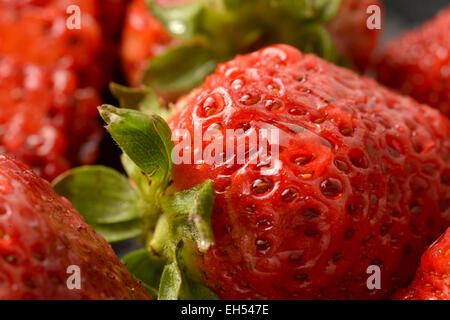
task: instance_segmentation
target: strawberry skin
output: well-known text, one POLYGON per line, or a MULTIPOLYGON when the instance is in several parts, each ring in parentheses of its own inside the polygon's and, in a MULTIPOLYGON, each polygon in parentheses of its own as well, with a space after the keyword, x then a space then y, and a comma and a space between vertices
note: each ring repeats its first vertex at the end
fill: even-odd
POLYGON ((450 116, 450 38, 448 34, 450 27, 450 6, 440 12, 436 17, 422 26, 405 34, 394 40, 388 45, 383 57, 378 66, 378 77, 379 81, 406 94, 410 95, 420 102, 428 104, 438 109, 447 116, 450 116))
POLYGON ((424 254, 421 259, 421 264, 412 283, 409 287, 398 292, 393 297, 393 299, 406 300, 450 300, 450 227, 424 254))
POLYGON ((77 75, 69 69, 63 66, 41 66, 30 63, 25 63, 13 57, 0 55, 0 112, 0 152, 13 154, 31 167, 42 176, 50 180, 68 169, 73 165, 93 163, 97 157, 97 147, 102 137, 101 129, 97 119, 96 107, 101 101, 93 88, 78 88, 79 82, 77 75))
POLYGON ((142 287, 127 271, 125 267, 119 260, 108 243, 90 227, 85 222, 66 199, 57 195, 45 180, 41 179, 25 166, 1 154, 0 156, 0 300, 14 299, 150 299, 149 295, 142 287), (79 265, 81 273, 81 290, 68 290, 65 280, 70 276, 65 272, 70 265, 79 265))
MULTIPOLYGON (((174 189, 183 190, 196 185, 207 179, 213 179, 215 186, 215 203, 212 215, 212 225, 216 243, 197 263, 203 274, 203 281, 223 299, 373 299, 388 298, 396 290, 406 285, 414 273, 421 254, 450 223, 450 209, 448 205, 450 196, 450 122, 435 110, 384 88, 372 80, 326 62, 313 55, 303 54, 290 46, 278 45, 243 56, 220 66, 215 75, 209 77, 203 86, 179 101, 169 122, 171 129, 187 129, 194 138, 194 125, 202 128, 204 133, 211 126, 225 133, 226 129, 243 129, 247 134, 265 128, 280 128, 280 151, 274 168, 264 176, 261 171, 268 163, 258 160, 258 164, 251 164, 247 159, 244 165, 238 165, 234 159, 225 159, 225 164, 177 164, 174 169, 174 189), (381 290, 367 290, 367 268, 371 265, 381 266, 381 290)), ((200 151, 190 148, 191 156, 200 151)))

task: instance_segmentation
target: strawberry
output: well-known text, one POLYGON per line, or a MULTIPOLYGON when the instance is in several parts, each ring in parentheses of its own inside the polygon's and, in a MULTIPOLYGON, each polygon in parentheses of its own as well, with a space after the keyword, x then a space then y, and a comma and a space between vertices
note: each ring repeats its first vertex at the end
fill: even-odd
POLYGON ((450 116, 450 38, 447 33, 450 28, 450 6, 440 12, 435 18, 416 29, 409 31, 397 38, 391 41, 388 45, 382 58, 377 68, 378 76, 379 81, 406 94, 410 95, 420 102, 428 104, 438 109, 447 116, 450 116))
POLYGON ((408 288, 401 290, 394 295, 392 299, 411 300, 450 300, 450 228, 432 245, 424 254, 421 259, 421 264, 412 283, 408 288))
POLYGON ((440 206, 450 195, 448 180, 449 169, 450 123, 436 112, 378 86, 375 82, 325 62, 312 55, 304 55, 289 47, 277 46, 237 59, 220 67, 214 76, 210 77, 199 91, 182 101, 182 108, 168 121, 171 129, 184 128, 193 134, 194 125, 199 122, 204 129, 217 125, 224 129, 260 130, 269 125, 282 129, 279 162, 272 174, 260 174, 264 163, 237 165, 179 165, 174 168, 174 188, 183 190, 207 178, 215 181, 216 199, 212 220, 216 245, 204 255, 199 267, 204 271, 204 281, 223 298, 234 299, 263 297, 272 299, 307 298, 385 298, 396 288, 404 284, 413 273, 416 261, 425 248, 450 222, 449 206, 440 206), (382 290, 369 291, 366 286, 368 265, 378 265, 382 270, 382 290))
POLYGON ((0 154, 0 299, 149 299, 150 295, 141 286, 127 271, 124 265, 120 262, 109 244, 88 225, 67 200, 59 196, 52 190, 47 182, 40 178, 25 166, 6 156, 0 154), (71 265, 79 267, 81 279, 81 289, 69 290, 66 282, 70 275, 66 272, 71 265))
MULTIPOLYGON (((437 111, 391 91, 366 78, 285 45, 277 45, 243 56, 221 65, 203 85, 178 102, 167 126, 161 118, 154 115, 157 98, 143 89, 127 89, 115 86, 114 91, 125 110, 103 105, 100 111, 108 130, 124 151, 123 164, 143 202, 138 215, 145 227, 138 232, 144 248, 125 259, 134 262, 130 270, 143 282, 148 274, 160 274, 159 299, 187 298, 205 286, 222 299, 386 299, 397 289, 405 286, 414 273, 420 256, 429 244, 450 225, 450 122, 437 111), (229 130, 237 130, 241 141, 266 129, 278 129, 280 140, 270 139, 279 149, 265 155, 260 145, 255 149, 248 147, 244 163, 238 163, 236 154, 226 155, 223 145, 212 151, 209 143, 197 144, 178 136, 202 139, 204 132, 216 129, 216 141, 229 130), (368 289, 368 268, 374 265, 381 269, 381 289, 368 289), (149 266, 162 257, 168 262, 162 270, 136 268, 139 264, 149 266), (194 160, 205 153, 216 157, 212 163, 206 158, 194 160), (188 159, 180 164, 171 159, 188 159), (206 229, 211 219, 212 234, 206 229), (170 128, 174 136, 174 143, 170 139, 170 128), (257 150, 258 159, 250 150, 257 150)), ((99 212, 120 220, 125 211, 101 205, 104 201, 92 198, 117 180, 95 167, 70 171, 55 182, 56 191, 73 201, 75 207, 95 224, 99 212), (99 206, 94 210, 84 204, 92 201, 99 206)), ((135 208, 134 199, 121 206, 135 208)), ((114 190, 130 188, 118 182, 114 190)), ((128 214, 137 216, 133 208, 128 214)))
POLYGON ((33 168, 38 173, 48 179, 52 179, 74 165, 93 163, 97 157, 97 146, 102 136, 97 119, 96 106, 101 102, 96 92, 91 88, 78 88, 79 82, 77 75, 69 69, 62 66, 40 66, 35 64, 23 62, 13 57, 0 55, 0 112, 0 149, 2 153, 13 154, 33 168))
POLYGON ((29 6, 17 7, 0 3, 0 47, 0 54, 12 55, 30 62, 40 64, 53 64, 61 60, 75 69, 80 75, 83 85, 100 87, 105 81, 102 75, 100 64, 100 56, 103 47, 102 34, 100 27, 89 13, 81 14, 81 20, 82 28, 69 30, 66 26, 66 22, 69 16, 66 12, 67 7, 54 5, 42 6, 29 6))
POLYGON ((368 7, 375 5, 382 9, 383 7, 380 1, 376 0, 343 0, 338 13, 334 19, 328 24, 327 29, 331 35, 339 53, 343 56, 346 57, 362 72, 372 65, 372 56, 375 51, 381 32, 377 29, 369 29, 367 26, 367 21, 369 17, 366 13, 368 7))
POLYGON ((333 42, 341 55, 351 63, 363 70, 367 67, 379 37, 379 30, 368 30, 366 26, 367 8, 370 4, 382 5, 378 0, 356 1, 351 0, 339 1, 309 1, 307 6, 298 2, 281 1, 275 2, 266 0, 250 1, 230 1, 216 0, 205 3, 201 1, 163 0, 148 1, 140 0, 133 0, 129 6, 125 23, 121 52, 124 70, 130 84, 136 86, 143 84, 154 88, 167 100, 172 100, 200 84, 204 81, 205 76, 213 72, 217 63, 231 59, 237 54, 249 52, 273 43, 287 43, 309 52, 314 52, 333 62, 342 61, 335 52, 333 42), (288 30, 296 30, 295 34, 288 30), (220 38, 220 46, 216 40, 220 38), (150 2, 151 10, 147 7, 150 2))
POLYGON ((93 86, 101 90, 113 75, 113 66, 117 57, 117 44, 122 22, 122 16, 125 6, 125 0, 109 0, 105 1, 93 0, 36 0, 13 2, 6 0, 0 0, 0 53, 14 55, 27 61, 39 64, 53 64, 60 61, 73 67, 79 74, 83 86, 93 86), (66 10, 73 5, 80 7, 81 29, 69 29, 66 24, 75 12, 66 10))

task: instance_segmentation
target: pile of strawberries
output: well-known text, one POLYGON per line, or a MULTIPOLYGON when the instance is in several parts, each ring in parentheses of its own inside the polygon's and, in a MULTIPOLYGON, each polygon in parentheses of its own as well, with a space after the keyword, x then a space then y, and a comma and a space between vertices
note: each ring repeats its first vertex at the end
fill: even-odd
POLYGON ((101 1, 91 0, 69 1, 17 1, 1 0, 0 6, 0 101, 3 106, 0 111, 0 149, 6 153, 13 154, 47 179, 52 179, 74 165, 94 163, 97 157, 97 146, 103 136, 97 120, 96 106, 101 102, 100 97, 102 92, 112 75, 111 71, 115 59, 125 1, 101 1), (77 12, 68 10, 69 6, 76 4, 80 10, 79 28, 71 29, 67 27, 70 16, 77 12))
POLYGON ((377 5, 383 15, 382 3, 377 0, 308 1, 305 8, 303 1, 244 0, 240 1, 132 0, 0 0, 0 299, 402 299, 450 299, 450 49, 450 8, 445 9, 429 22, 391 41, 380 55, 375 55, 381 31, 367 29, 368 7, 377 5), (241 162, 233 152, 182 139, 190 137, 216 142, 233 130, 237 142, 249 147, 253 135, 260 137, 268 129, 277 131, 277 138, 265 138, 277 149, 247 149, 241 162), (121 160, 126 174, 96 164, 103 133, 98 111, 123 153, 121 160), (109 243, 134 238, 139 240, 143 248, 126 256, 121 263, 109 243), (121 71, 130 88, 114 84, 109 87, 121 106, 101 105, 109 84, 121 71), (67 270, 75 266, 81 270, 80 287, 70 289, 67 270), (378 80, 392 89, 358 73, 374 70, 378 80), (79 19, 79 28, 68 27, 70 18, 79 19), (198 155, 208 155, 215 161, 198 160, 198 155), (376 287, 368 285, 375 269, 376 287))

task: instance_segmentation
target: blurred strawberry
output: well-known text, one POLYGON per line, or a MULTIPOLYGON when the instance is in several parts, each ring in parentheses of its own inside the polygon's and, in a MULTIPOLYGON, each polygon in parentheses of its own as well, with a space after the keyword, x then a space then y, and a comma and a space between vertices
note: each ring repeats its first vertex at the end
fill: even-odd
POLYGON ((103 46, 102 33, 100 27, 93 17, 87 13, 81 14, 81 22, 82 28, 69 30, 65 24, 69 16, 66 12, 66 7, 52 6, 33 6, 29 5, 16 8, 10 5, 0 4, 0 54, 12 55, 25 61, 38 64, 53 64, 61 60, 79 73, 81 83, 86 86, 101 87, 106 80, 102 71, 101 56, 103 46))
POLYGON ((35 64, 22 62, 18 59, 8 56, 0 56, 0 104, 4 107, 0 108, 0 152, 13 154, 33 168, 38 173, 47 179, 51 179, 74 165, 94 163, 97 156, 97 146, 102 135, 100 126, 97 120, 96 107, 101 101, 93 88, 79 88, 79 79, 73 71, 63 66, 40 66, 35 64))
POLYGON ((78 72, 82 86, 92 86, 99 89, 103 89, 105 85, 115 75, 113 66, 117 57, 117 44, 125 6, 125 0, 111 0, 99 2, 98 0, 36 0, 13 2, 6 0, 0 0, 0 54, 9 54, 30 62, 40 64, 52 64, 62 60, 78 72), (68 29, 67 23, 74 12, 67 9, 72 5, 77 5, 80 9, 81 24, 79 29, 68 29))
POLYGON ((391 41, 387 48, 381 61, 378 66, 378 79, 386 85, 399 90, 406 94, 410 95, 420 102, 428 104, 438 109, 445 115, 450 116, 450 38, 449 34, 450 26, 450 7, 443 10, 433 19, 417 29, 407 32, 398 38, 391 41))
POLYGON ((120 33, 126 5, 129 0, 0 0, 0 4, 4 4, 8 7, 23 8, 32 6, 51 7, 57 7, 62 9, 66 9, 70 6, 75 5, 81 9, 81 13, 86 13, 96 18, 102 26, 104 33, 107 37, 117 37, 120 33))
POLYGON ((381 34, 381 30, 374 29, 370 30, 367 26, 367 21, 369 16, 366 12, 368 7, 376 4, 382 11, 383 6, 380 0, 343 0, 337 16, 330 22, 327 28, 331 35, 339 53, 351 61, 360 71, 364 71, 371 65, 374 52, 381 34))

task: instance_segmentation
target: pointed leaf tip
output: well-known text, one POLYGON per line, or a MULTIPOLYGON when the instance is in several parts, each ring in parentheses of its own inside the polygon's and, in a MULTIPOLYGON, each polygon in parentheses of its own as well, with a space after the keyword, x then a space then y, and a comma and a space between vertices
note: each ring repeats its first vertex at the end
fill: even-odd
POLYGON ((149 116, 139 111, 130 109, 121 109, 108 105, 104 105, 99 108, 100 113, 102 117, 108 125, 106 128, 113 138, 119 145, 124 152, 145 174, 151 176, 152 182, 152 187, 155 194, 162 194, 170 182, 173 168, 171 153, 174 145, 170 128, 164 120, 159 116, 155 115, 149 116))
POLYGON ((109 125, 114 122, 118 122, 119 118, 119 113, 118 111, 119 109, 113 106, 104 104, 106 105, 99 106, 98 109, 100 115, 105 122, 109 125))

